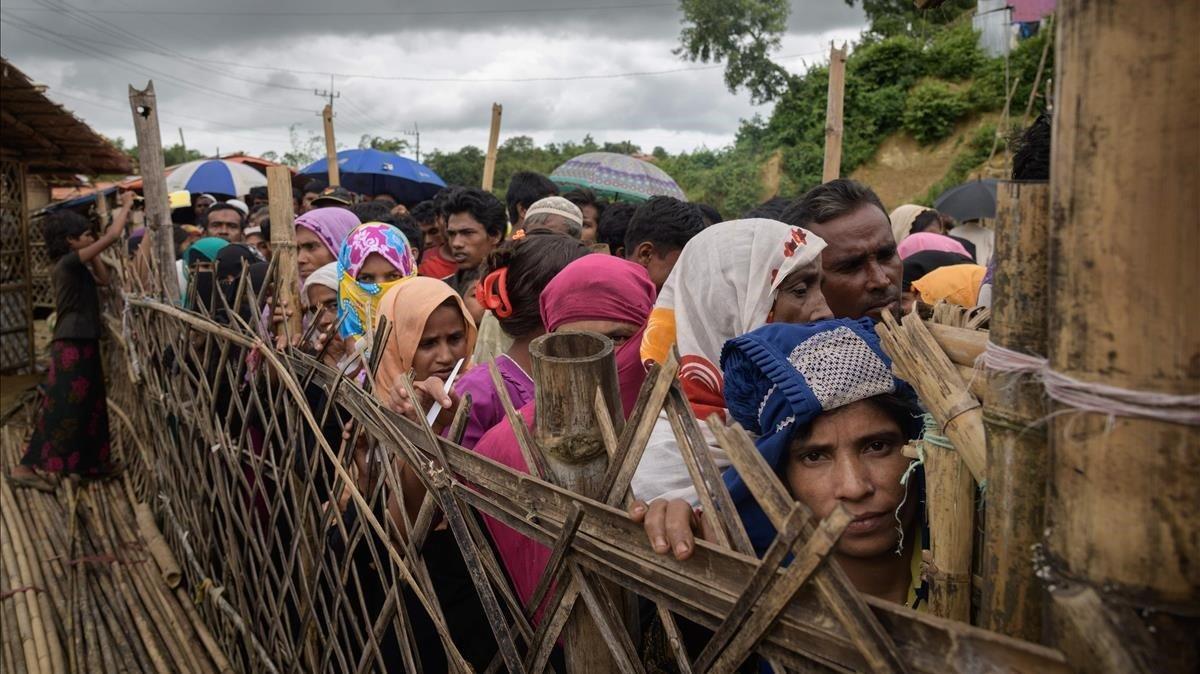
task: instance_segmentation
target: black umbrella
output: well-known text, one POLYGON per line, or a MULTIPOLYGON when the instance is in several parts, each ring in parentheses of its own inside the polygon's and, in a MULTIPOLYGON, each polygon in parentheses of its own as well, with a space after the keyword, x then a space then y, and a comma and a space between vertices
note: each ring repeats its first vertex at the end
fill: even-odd
POLYGON ((996 179, 981 179, 958 185, 942 193, 934 202, 934 208, 960 222, 996 217, 996 179))

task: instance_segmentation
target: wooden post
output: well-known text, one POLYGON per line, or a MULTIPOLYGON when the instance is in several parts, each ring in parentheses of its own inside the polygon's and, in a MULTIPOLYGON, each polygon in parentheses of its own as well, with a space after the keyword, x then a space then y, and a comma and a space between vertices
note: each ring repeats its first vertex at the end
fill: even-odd
MULTIPOLYGON (((1038 422, 1047 415, 1042 381, 1029 376, 989 371, 987 392, 984 398, 984 422, 987 429, 988 477, 986 496, 987 509, 982 556, 983 589, 980 622, 982 627, 1034 642, 1041 640, 1045 597, 1040 582, 1034 574, 1033 547, 1043 540, 1045 493, 1048 472, 1046 426, 1038 422)), ((1050 187, 1046 182, 1000 182, 997 191, 995 274, 989 339, 998 346, 1043 358, 1047 352, 1046 333, 1048 290, 1050 187)))
POLYGON ((322 113, 326 150, 328 182, 331 187, 340 185, 340 169, 338 164, 333 122, 333 109, 331 104, 327 104, 323 109, 322 113))
POLYGON ((277 330, 289 336, 301 335, 301 302, 298 296, 299 286, 297 252, 294 240, 294 207, 291 178, 291 173, 287 167, 270 165, 267 169, 270 228, 269 236, 271 243, 272 256, 275 260, 275 300, 292 311, 292 315, 283 323, 277 324, 277 330))
POLYGON ((151 255, 154 284, 167 302, 177 305, 181 302, 181 294, 175 269, 175 253, 174 232, 170 217, 169 200, 166 184, 156 97, 152 80, 144 90, 139 91, 129 85, 129 97, 138 147, 139 165, 142 175, 145 210, 146 244, 153 246, 151 255))
MULTIPOLYGON (((1147 5, 1136 0, 1064 0, 1059 3, 1052 166, 1049 357, 1052 370, 1081 381, 1140 391, 1182 395, 1200 391, 1200 321, 1195 294, 1200 285, 1200 202, 1196 176, 1200 160, 1200 54, 1195 36, 1200 29, 1200 3, 1184 0, 1147 5), (1133 235, 1129 228, 1138 222, 1151 224, 1145 236, 1133 235)), ((1133 616, 1152 633, 1153 648, 1121 643, 1138 661, 1144 656, 1155 671, 1190 672, 1200 671, 1200 649, 1195 618, 1200 600, 1200 471, 1197 467, 1200 426, 1137 417, 1075 411, 1062 406, 1050 422, 1051 481, 1046 512, 1047 562, 1052 580, 1050 637, 1083 672, 1100 670, 1087 656, 1088 630, 1068 629, 1080 612, 1070 612, 1065 594, 1071 584, 1092 588, 1118 620, 1133 616)))
MULTIPOLYGON (((534 340, 530 346, 536 390, 536 418, 534 436, 546 459, 548 471, 547 479, 564 488, 592 498, 599 498, 608 462, 602 431, 596 415, 596 394, 600 391, 617 433, 623 429, 623 413, 619 396, 612 342, 596 333, 550 333, 534 340)), ((619 671, 608 645, 585 606, 576 604, 563 631, 568 673, 619 671)))
POLYGON ((965 463, 947 440, 934 441, 927 432, 924 444, 931 557, 934 570, 930 585, 930 611, 936 616, 969 623, 971 614, 971 578, 975 501, 975 483, 965 463))
POLYGON ((842 150, 845 68, 847 53, 847 44, 838 50, 831 42, 827 104, 823 172, 822 181, 827 182, 836 179, 840 176, 840 170, 842 150))
POLYGON ((482 190, 489 191, 493 190, 495 168, 497 157, 497 151, 502 111, 502 106, 498 103, 493 103, 488 146, 483 173, 482 190))

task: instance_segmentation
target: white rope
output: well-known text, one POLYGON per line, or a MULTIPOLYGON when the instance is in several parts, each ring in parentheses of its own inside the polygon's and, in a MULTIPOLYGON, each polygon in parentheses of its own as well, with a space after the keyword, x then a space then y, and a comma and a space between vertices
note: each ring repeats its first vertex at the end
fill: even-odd
POLYGON ((1075 410, 1104 414, 1111 418, 1116 416, 1148 418, 1178 424, 1194 426, 1200 425, 1200 394, 1177 395, 1151 391, 1141 391, 1079 380, 1050 368, 1048 359, 1018 352, 997 345, 989 341, 976 364, 992 371, 1014 375, 1029 375, 1040 379, 1048 397, 1059 403, 1075 410))

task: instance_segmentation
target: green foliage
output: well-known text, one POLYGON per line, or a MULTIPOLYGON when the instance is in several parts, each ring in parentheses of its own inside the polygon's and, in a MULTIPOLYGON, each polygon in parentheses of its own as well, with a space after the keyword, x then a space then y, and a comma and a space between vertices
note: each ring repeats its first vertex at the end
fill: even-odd
POLYGON ((988 159, 994 144, 998 153, 1004 150, 1003 141, 996 145, 996 124, 983 124, 966 142, 965 146, 955 158, 946 174, 930 188, 924 198, 918 200, 921 205, 932 205, 933 201, 944 191, 968 180, 970 172, 988 159))
POLYGON ((923 82, 912 89, 908 94, 903 115, 903 126, 915 139, 924 144, 933 143, 950 135, 956 122, 969 108, 967 101, 958 93, 942 82, 936 80, 923 82))
MULTIPOLYGON (((205 158, 205 154, 193 149, 187 149, 179 143, 163 148, 164 166, 171 166, 205 158)), ((116 149, 125 154, 137 162, 139 158, 137 145, 127 145, 124 137, 108 138, 116 149)))
POLYGON ((410 149, 410 144, 407 139, 395 138, 387 138, 363 133, 358 144, 358 149, 373 149, 402 155, 410 149))
POLYGON ((181 144, 177 143, 163 149, 164 165, 169 166, 180 164, 205 158, 205 155, 198 151, 193 149, 187 149, 181 144))
POLYGON ((957 19, 966 11, 976 7, 976 0, 948 0, 936 8, 929 10, 918 9, 912 0, 844 0, 848 6, 861 6, 868 20, 869 25, 866 37, 868 40, 903 35, 923 37, 937 31, 943 25, 957 19))
POLYGON ((728 218, 736 217, 761 201, 761 163, 755 153, 734 148, 725 148, 718 150, 702 149, 665 158, 657 164, 683 186, 690 200, 713 205, 728 218))
POLYGON ((680 36, 680 46, 673 52, 691 61, 726 61, 725 82, 731 93, 744 86, 750 93, 755 104, 773 100, 784 91, 789 78, 786 70, 771 60, 770 52, 779 48, 790 9, 788 0, 681 0, 680 4, 684 15, 684 26, 680 36))
POLYGON ((978 35, 969 22, 962 22, 938 33, 932 41, 927 52, 928 73, 932 76, 948 80, 963 80, 971 77, 986 62, 986 57, 978 47, 978 35))
POLYGON ((848 60, 847 69, 850 75, 859 79, 865 84, 879 87, 897 85, 907 88, 925 74, 927 69, 927 60, 920 41, 910 37, 901 35, 864 45, 855 49, 852 59, 848 60))

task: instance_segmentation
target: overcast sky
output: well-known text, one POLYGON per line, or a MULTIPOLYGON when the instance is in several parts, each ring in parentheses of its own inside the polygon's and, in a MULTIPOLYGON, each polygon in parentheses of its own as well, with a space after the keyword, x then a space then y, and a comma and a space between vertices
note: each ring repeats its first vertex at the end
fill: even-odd
MULTIPOLYGON (((491 102, 504 105, 501 139, 524 133, 539 142, 577 140, 589 132, 598 141, 632 140, 648 151, 659 145, 672 152, 729 144, 740 120, 770 109, 751 106, 748 93, 729 94, 723 82, 723 67, 687 62, 674 55, 682 18, 677 2, 646 0, 250 0, 6 0, 0 8, 2 54, 35 81, 49 86, 48 94, 107 135, 133 139, 126 85, 141 87, 152 78, 159 98, 164 145, 176 142, 182 127, 188 146, 206 152, 289 150, 289 125, 297 124, 301 138, 320 130, 320 100, 312 89, 329 89, 333 72, 338 143, 355 147, 362 133, 395 137, 419 124, 422 151, 486 145, 491 102)), ((865 25, 861 11, 838 0, 793 0, 788 32, 776 57, 793 72, 826 59, 830 39, 854 39, 865 25)))

